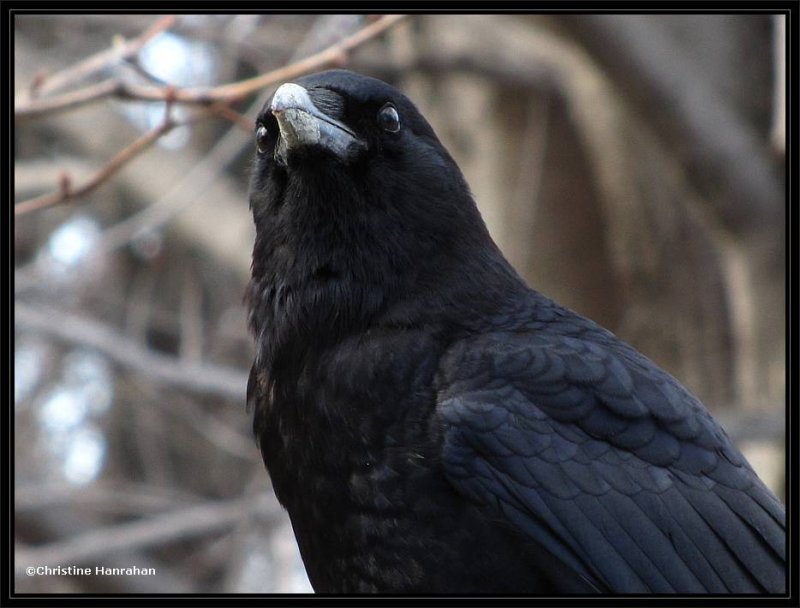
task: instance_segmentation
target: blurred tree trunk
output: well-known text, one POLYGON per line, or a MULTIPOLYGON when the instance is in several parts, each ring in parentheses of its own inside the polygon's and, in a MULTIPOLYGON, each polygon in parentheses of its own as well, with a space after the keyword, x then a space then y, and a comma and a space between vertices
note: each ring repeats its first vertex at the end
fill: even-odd
POLYGON ((502 249, 533 287, 609 327, 681 379, 711 407, 779 408, 784 398, 784 239, 782 186, 778 159, 770 151, 769 131, 772 101, 772 28, 768 16, 589 16, 525 17, 489 16, 425 17, 413 30, 393 33, 396 65, 417 68, 402 84, 417 99, 464 170, 489 227, 502 249))

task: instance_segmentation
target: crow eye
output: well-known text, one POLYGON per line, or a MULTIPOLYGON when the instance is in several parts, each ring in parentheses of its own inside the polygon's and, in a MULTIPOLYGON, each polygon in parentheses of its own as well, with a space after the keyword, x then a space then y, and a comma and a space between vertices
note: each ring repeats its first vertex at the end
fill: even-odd
POLYGON ((399 115, 395 107, 387 102, 380 110, 377 117, 379 125, 386 131, 392 133, 397 133, 400 129, 400 120, 399 115))
POLYGON ((256 131, 256 146, 259 154, 264 154, 267 150, 269 137, 267 128, 261 124, 256 131))

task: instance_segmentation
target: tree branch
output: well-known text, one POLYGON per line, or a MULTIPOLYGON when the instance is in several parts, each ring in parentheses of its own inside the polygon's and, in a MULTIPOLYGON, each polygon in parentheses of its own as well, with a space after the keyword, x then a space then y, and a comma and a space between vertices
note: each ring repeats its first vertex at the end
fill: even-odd
POLYGON ((221 115, 234 121, 246 128, 251 127, 250 122, 231 109, 225 107, 221 104, 216 104, 205 111, 200 111, 185 119, 177 120, 168 115, 162 123, 144 134, 122 150, 85 182, 77 187, 73 186, 71 176, 66 172, 62 172, 58 191, 33 198, 14 205, 14 212, 16 216, 79 198, 91 192, 103 183, 108 180, 128 163, 154 144, 157 140, 175 128, 193 123, 210 115, 221 115))
POLYGON ((135 521, 88 531, 63 541, 57 541, 41 547, 15 547, 15 573, 23 574, 27 566, 50 566, 81 563, 120 552, 156 546, 211 534, 229 528, 251 513, 267 509, 264 494, 234 500, 222 501, 174 510, 169 513, 152 517, 142 521, 135 521))
MULTIPOLYGON (((28 100, 21 98, 15 102, 15 118, 24 118, 76 107, 109 96, 131 99, 144 99, 165 101, 169 104, 180 102, 212 104, 208 110, 234 122, 244 129, 252 130, 252 121, 225 105, 273 83, 291 79, 301 74, 332 63, 342 62, 348 52, 378 35, 405 17, 402 15, 389 15, 381 18, 351 35, 319 52, 289 65, 245 81, 208 89, 177 89, 172 86, 159 87, 132 85, 114 79, 105 81, 68 93, 56 98, 28 100)), ((168 105, 167 116, 162 124, 143 135, 119 153, 83 184, 75 187, 68 173, 62 173, 58 191, 17 203, 13 208, 16 216, 65 202, 88 194, 110 178, 129 162, 174 128, 208 115, 199 114, 187 120, 178 121, 170 117, 168 105)), ((157 22, 138 38, 119 48, 102 52, 72 68, 59 73, 38 87, 37 91, 54 90, 96 71, 117 60, 132 57, 153 35, 174 24, 174 18, 157 22)))
POLYGON ((405 18, 405 15, 388 15, 380 18, 348 37, 306 58, 264 74, 238 82, 207 88, 189 88, 179 89, 169 86, 137 85, 116 80, 110 80, 60 96, 47 99, 28 99, 22 98, 15 100, 15 120, 35 117, 43 114, 70 109, 107 97, 148 101, 170 101, 178 103, 199 104, 206 105, 220 101, 231 103, 239 100, 268 86, 298 77, 303 74, 332 65, 340 65, 346 61, 348 53, 369 40, 376 37, 405 18))
POLYGON ((66 482, 45 482, 43 483, 29 483, 15 487, 14 496, 14 505, 15 513, 53 508, 62 508, 68 505, 84 507, 114 512, 141 515, 174 509, 186 504, 189 499, 196 502, 199 498, 172 491, 167 491, 161 487, 144 484, 99 482, 87 487, 80 487, 66 482))
POLYGON ((77 187, 73 187, 69 173, 63 172, 60 178, 60 186, 58 191, 33 198, 14 205, 14 214, 17 216, 74 199, 87 194, 114 175, 130 161, 175 127, 186 123, 168 118, 160 125, 141 136, 121 151, 84 183, 77 187))
POLYGON ((240 370, 204 363, 187 362, 152 351, 107 326, 92 320, 57 309, 45 306, 33 306, 17 301, 15 305, 14 317, 16 325, 36 330, 68 342, 80 344, 94 348, 104 353, 116 361, 157 381, 196 392, 216 395, 233 400, 244 401, 247 374, 240 370))
POLYGON ((152 38, 175 25, 176 16, 164 16, 157 20, 139 36, 127 42, 116 44, 111 48, 96 54, 74 65, 49 76, 45 75, 38 76, 27 90, 15 98, 15 108, 31 103, 31 99, 42 96, 80 81, 114 64, 135 56, 152 38))
MULTIPOLYGON (((102 584, 103 592, 136 593, 190 593, 197 588, 190 582, 188 574, 178 573, 161 561, 153 558, 144 551, 127 551, 103 557, 103 566, 123 568, 135 565, 141 568, 155 568, 157 575, 153 577, 122 576, 106 577, 102 584)), ((46 538, 58 538, 77 534, 96 527, 96 519, 88 517, 85 509, 62 509, 45 509, 29 515, 17 514, 15 533, 25 529, 26 525, 34 525, 39 533, 43 533, 46 538)), ((16 541, 16 558, 22 556, 30 547, 16 541)), ((86 585, 81 585, 81 590, 90 591, 98 583, 96 578, 86 585)), ((41 592, 43 588, 38 584, 34 589, 41 592)), ((18 589, 21 585, 19 579, 16 584, 18 589)))

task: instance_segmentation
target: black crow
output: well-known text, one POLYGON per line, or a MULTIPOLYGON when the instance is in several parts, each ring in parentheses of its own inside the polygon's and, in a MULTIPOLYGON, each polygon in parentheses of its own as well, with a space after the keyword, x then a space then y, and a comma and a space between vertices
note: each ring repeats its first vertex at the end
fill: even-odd
POLYGON ((490 238, 458 166, 410 100, 383 81, 335 69, 282 84, 258 116, 250 201, 257 230, 247 302, 257 350, 247 389, 256 434, 277 497, 287 509, 311 583, 317 592, 453 593, 779 593, 785 590, 785 510, 696 397, 650 360, 601 327, 527 287, 490 238))

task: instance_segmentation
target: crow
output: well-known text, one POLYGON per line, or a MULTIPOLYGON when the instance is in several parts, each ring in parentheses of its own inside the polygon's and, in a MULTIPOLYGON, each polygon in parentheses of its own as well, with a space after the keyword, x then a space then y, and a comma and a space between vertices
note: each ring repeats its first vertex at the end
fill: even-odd
POLYGON ((256 230, 247 303, 256 352, 246 391, 254 429, 277 499, 287 509, 311 584, 322 593, 667 593, 783 593, 785 589, 785 510, 698 399, 674 378, 610 332, 528 287, 494 244, 457 165, 410 99, 385 82, 344 70, 330 70, 282 84, 258 114, 249 198, 256 230))

